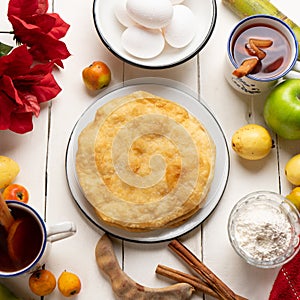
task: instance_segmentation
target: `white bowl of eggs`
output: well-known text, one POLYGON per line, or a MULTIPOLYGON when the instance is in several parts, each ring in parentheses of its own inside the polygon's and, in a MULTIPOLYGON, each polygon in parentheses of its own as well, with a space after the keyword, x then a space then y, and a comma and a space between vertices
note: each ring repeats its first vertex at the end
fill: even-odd
POLYGON ((116 56, 126 62, 139 67, 151 69, 162 69, 176 66, 187 61, 196 55, 206 45, 212 34, 216 23, 217 11, 216 0, 108 0, 94 0, 93 11, 94 23, 100 38, 106 47, 116 56))

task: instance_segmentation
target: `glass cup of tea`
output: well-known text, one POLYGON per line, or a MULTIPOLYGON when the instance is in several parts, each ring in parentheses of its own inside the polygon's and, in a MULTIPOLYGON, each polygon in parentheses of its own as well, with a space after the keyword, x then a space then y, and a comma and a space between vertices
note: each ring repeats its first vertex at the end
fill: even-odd
POLYGON ((19 201, 7 200, 7 203, 12 215, 15 219, 7 233, 3 226, 0 226, 0 278, 13 277, 28 273, 42 267, 45 263, 53 242, 69 237, 76 233, 76 227, 74 223, 69 221, 58 223, 54 225, 48 226, 36 210, 27 204, 19 201))
POLYGON ((292 29, 283 21, 273 16, 265 15, 253 15, 240 21, 234 28, 230 34, 227 44, 227 50, 225 70, 225 77, 231 86, 238 91, 244 94, 251 95, 258 95, 271 89, 280 79, 287 78, 300 78, 300 65, 297 61, 298 55, 298 42, 292 29))

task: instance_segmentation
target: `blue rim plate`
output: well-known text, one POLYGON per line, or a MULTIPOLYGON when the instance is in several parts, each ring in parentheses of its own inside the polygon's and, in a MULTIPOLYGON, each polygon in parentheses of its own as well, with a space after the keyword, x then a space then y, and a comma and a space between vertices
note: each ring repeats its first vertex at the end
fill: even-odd
POLYGON ((109 51, 122 60, 137 67, 152 69, 161 69, 173 67, 181 64, 189 60, 201 51, 210 39, 215 27, 217 15, 217 9, 216 0, 186 0, 182 3, 189 7, 194 12, 197 22, 196 35, 191 43, 187 46, 181 49, 176 49, 166 46, 162 53, 153 59, 139 59, 127 53, 121 44, 121 35, 125 28, 119 23, 114 14, 115 5, 121 0, 94 0, 93 5, 93 18, 95 27, 100 38, 109 51))
POLYGON ((224 134, 219 124, 214 115, 207 106, 202 99, 200 99, 191 91, 185 86, 178 82, 161 78, 141 78, 128 81, 121 85, 113 87, 98 95, 94 103, 86 109, 80 117, 73 129, 67 146, 65 163, 66 171, 66 175, 70 191, 76 203, 85 217, 98 228, 118 238, 134 242, 149 243, 167 241, 183 235, 191 231, 200 225, 212 212, 220 201, 228 181, 229 171, 229 155, 228 148, 224 134), (139 90, 142 90, 164 98, 169 99, 181 105, 197 118, 205 127, 210 134, 216 146, 216 154, 215 171, 210 190, 207 196, 204 207, 202 208, 184 223, 177 227, 167 228, 145 232, 130 232, 116 227, 110 226, 99 219, 94 211, 94 209, 84 196, 77 180, 75 166, 75 161, 78 137, 81 132, 89 123, 93 121, 96 112, 99 107, 113 99, 127 95, 139 90))

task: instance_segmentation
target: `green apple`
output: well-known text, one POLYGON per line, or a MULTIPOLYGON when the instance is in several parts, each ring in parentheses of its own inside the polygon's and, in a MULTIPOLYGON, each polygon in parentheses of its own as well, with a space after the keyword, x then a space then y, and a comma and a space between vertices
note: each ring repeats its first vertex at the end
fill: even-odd
POLYGON ((293 140, 300 139, 300 79, 287 79, 276 86, 267 97, 264 107, 264 118, 266 123, 270 129, 283 138, 293 140))

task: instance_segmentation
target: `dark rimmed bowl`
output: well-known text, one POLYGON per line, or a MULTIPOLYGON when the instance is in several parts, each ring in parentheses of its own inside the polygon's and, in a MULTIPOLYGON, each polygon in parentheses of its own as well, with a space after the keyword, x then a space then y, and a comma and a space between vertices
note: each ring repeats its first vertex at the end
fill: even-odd
POLYGON ((208 42, 212 34, 215 27, 217 15, 217 6, 215 0, 187 0, 182 3, 190 8, 194 12, 197 22, 197 26, 196 35, 191 43, 182 49, 177 49, 166 46, 162 53, 156 57, 151 59, 140 59, 131 55, 125 51, 121 43, 121 35, 125 28, 124 26, 120 24, 115 16, 115 7, 119 0, 112 0, 108 1, 104 0, 94 0, 93 7, 93 16, 95 27, 100 38, 104 45, 117 57, 125 62, 141 68, 154 69, 163 69, 173 67, 181 64, 189 60, 200 52, 208 42))

